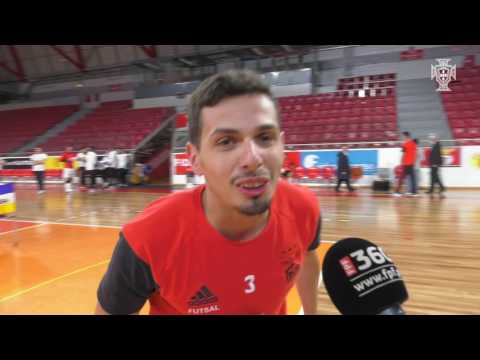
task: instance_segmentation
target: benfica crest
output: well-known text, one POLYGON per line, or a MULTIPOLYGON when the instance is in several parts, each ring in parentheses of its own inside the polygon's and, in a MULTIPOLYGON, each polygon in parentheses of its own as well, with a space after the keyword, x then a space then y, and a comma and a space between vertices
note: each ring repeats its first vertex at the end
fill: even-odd
POLYGON ((436 65, 431 65, 431 80, 435 79, 439 85, 436 91, 451 91, 448 85, 452 79, 456 80, 456 65, 452 65, 448 64, 451 59, 435 59, 439 63, 436 65))

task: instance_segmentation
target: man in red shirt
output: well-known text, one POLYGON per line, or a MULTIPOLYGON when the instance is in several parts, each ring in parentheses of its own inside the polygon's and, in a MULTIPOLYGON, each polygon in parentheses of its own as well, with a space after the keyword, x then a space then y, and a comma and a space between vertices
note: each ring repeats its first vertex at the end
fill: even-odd
POLYGON ((67 146, 63 154, 60 158, 59 161, 64 163, 63 176, 65 191, 67 193, 73 192, 73 180, 74 174, 73 162, 76 155, 73 151, 73 149, 71 146, 67 146))
POLYGON ((402 148, 403 155, 402 156, 402 166, 403 170, 400 175, 398 180, 397 187, 395 191, 394 196, 401 196, 400 189, 406 176, 409 176, 411 185, 412 193, 413 196, 417 196, 417 189, 415 175, 415 166, 417 154, 417 144, 412 138, 408 131, 402 133, 405 139, 402 148))
POLYGON ((192 94, 189 106, 189 142, 187 149, 195 174, 205 176, 205 185, 172 194, 155 201, 145 211, 123 227, 109 267, 98 288, 96 314, 137 314, 148 300, 151 314, 286 314, 286 298, 293 285, 297 286, 305 314, 316 314, 316 301, 320 268, 315 249, 319 246, 321 221, 318 201, 310 190, 279 179, 284 157, 284 134, 280 129, 279 115, 270 89, 258 74, 245 70, 232 70, 209 77, 192 94))

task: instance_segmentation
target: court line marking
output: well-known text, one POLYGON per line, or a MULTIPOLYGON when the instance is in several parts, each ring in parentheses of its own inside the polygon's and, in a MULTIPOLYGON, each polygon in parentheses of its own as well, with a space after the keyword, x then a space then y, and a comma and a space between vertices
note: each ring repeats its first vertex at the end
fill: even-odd
POLYGON ((54 278, 40 283, 36 285, 26 289, 22 290, 10 295, 0 298, 0 304, 20 296, 37 289, 51 284, 55 282, 77 274, 108 263, 111 261, 109 259, 78 269, 73 271, 54 278))
POLYGON ((0 219, 0 222, 4 221, 17 222, 26 222, 38 224, 44 224, 49 225, 47 224, 59 225, 80 226, 89 227, 110 228, 115 229, 119 229, 123 226, 105 225, 84 224, 72 223, 61 222, 49 221, 44 221, 34 220, 30 221, 26 220, 18 220, 4 219, 0 219))
MULTIPOLYGON (((25 222, 49 225, 47 224, 60 225, 78 226, 91 227, 109 228, 114 229, 121 229, 122 227, 123 226, 105 225, 81 224, 73 223, 55 222, 45 221, 31 220, 33 221, 23 220, 16 220, 4 219, 0 219, 0 222, 4 221, 17 222, 25 222)), ((322 240, 319 242, 324 243, 335 244, 337 241, 326 240, 322 240)))
POLYGON ((47 224, 45 223, 40 223, 35 225, 29 226, 27 226, 22 228, 11 230, 4 232, 0 232, 0 236, 25 230, 27 230, 39 227, 47 224))

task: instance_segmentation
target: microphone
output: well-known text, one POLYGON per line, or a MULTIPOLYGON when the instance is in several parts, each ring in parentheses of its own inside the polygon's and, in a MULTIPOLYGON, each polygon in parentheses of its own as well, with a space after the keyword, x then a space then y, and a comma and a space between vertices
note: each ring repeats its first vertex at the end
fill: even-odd
POLYGON ((323 279, 326 289, 332 301, 341 314, 346 315, 406 315, 400 305, 408 299, 407 289, 398 270, 392 261, 383 251, 380 247, 366 240, 358 238, 346 238, 333 245, 326 253, 322 267, 323 279))

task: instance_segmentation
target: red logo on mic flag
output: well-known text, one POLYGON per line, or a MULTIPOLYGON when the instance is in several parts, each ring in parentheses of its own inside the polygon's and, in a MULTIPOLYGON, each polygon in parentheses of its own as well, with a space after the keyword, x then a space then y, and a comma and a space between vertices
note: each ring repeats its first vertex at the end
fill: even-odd
POLYGON ((356 268, 349 256, 346 256, 341 259, 340 258, 340 263, 345 272, 348 278, 358 273, 357 269, 356 268))

